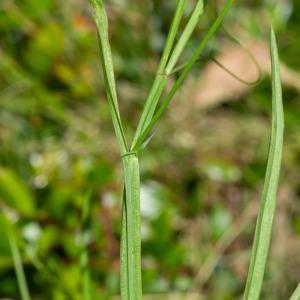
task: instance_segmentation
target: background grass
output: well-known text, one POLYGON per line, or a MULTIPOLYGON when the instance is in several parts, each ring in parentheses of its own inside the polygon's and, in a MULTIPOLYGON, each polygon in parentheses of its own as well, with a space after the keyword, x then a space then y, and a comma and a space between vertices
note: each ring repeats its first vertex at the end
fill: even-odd
MULTIPOLYGON (((90 281, 93 299, 109 299, 118 292, 119 250, 122 186, 122 169, 112 127, 100 71, 97 38, 88 1, 22 1, 2 0, 0 6, 0 157, 1 161, 0 178, 0 297, 18 299, 19 295, 8 242, 5 236, 5 218, 15 224, 16 239, 19 246, 32 299, 81 299, 82 266, 80 259, 83 238, 89 253, 90 281), (82 202, 91 190, 89 218, 82 233, 82 202)), ((142 198, 143 280, 145 293, 167 293, 171 297, 184 298, 183 294, 189 292, 189 299, 200 292, 208 299, 235 299, 242 294, 246 278, 256 214, 265 171, 270 129, 271 99, 270 80, 266 65, 262 63, 264 76, 261 83, 253 87, 235 85, 234 81, 228 81, 223 71, 204 59, 195 68, 194 72, 156 129, 157 133, 144 151, 141 163, 142 185, 142 198), (211 71, 218 81, 210 80, 211 71)), ((262 299, 288 299, 299 282, 299 251, 300 217, 299 190, 300 130, 299 87, 300 53, 299 28, 300 4, 296 1, 247 1, 237 3, 226 20, 226 27, 253 49, 258 61, 263 61, 264 42, 268 41, 269 25, 272 17, 277 32, 280 56, 285 65, 283 75, 286 120, 285 143, 281 181, 274 231, 263 291, 262 299)), ((110 32, 121 110, 129 141, 132 137, 140 111, 156 70, 175 6, 175 1, 107 1, 110 32)), ((229 41, 224 33, 220 32, 205 54, 226 55, 226 66, 235 68, 237 46, 229 41)), ((213 6, 208 5, 188 49, 194 50, 215 15, 213 6)), ((236 70, 243 78, 251 75, 251 64, 245 69, 236 70)), ((188 50, 183 54, 182 62, 191 55, 188 50)))

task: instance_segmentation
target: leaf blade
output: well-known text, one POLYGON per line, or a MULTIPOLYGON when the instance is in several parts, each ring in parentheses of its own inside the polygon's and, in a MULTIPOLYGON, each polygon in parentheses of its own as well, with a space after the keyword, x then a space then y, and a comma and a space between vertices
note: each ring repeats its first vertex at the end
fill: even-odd
POLYGON ((111 51, 109 42, 108 33, 108 24, 107 17, 103 2, 102 0, 90 0, 94 8, 94 16, 95 22, 97 26, 100 48, 100 56, 101 60, 106 92, 108 99, 111 114, 114 128, 119 146, 120 148, 121 154, 125 154, 128 150, 128 148, 122 124, 119 110, 117 94, 114 73, 113 63, 111 51))
POLYGON ((300 284, 299 284, 291 297, 290 300, 300 300, 300 284))
POLYGON ((272 66, 272 126, 271 139, 264 185, 262 196, 261 205, 256 227, 254 242, 247 281, 243 299, 248 300, 257 300, 259 297, 262 285, 272 232, 272 226, 276 205, 276 197, 279 179, 282 156, 284 123, 284 117, 282 99, 282 92, 279 65, 279 60, 275 34, 272 28, 270 38, 271 47, 270 47, 272 66))
POLYGON ((21 297, 22 300, 31 300, 31 299, 26 278, 25 273, 23 266, 22 260, 13 229, 7 220, 6 225, 6 234, 9 242, 11 253, 13 260, 15 272, 19 289, 21 297))
POLYGON ((202 41, 199 43, 198 48, 195 52, 192 57, 186 65, 182 73, 176 81, 168 94, 164 98, 161 105, 151 120, 148 125, 140 135, 137 140, 132 146, 132 150, 138 151, 149 133, 153 128, 164 113, 178 90, 182 85, 187 76, 203 51, 207 45, 209 41, 214 35, 228 12, 234 1, 235 0, 227 0, 222 10, 217 18, 210 28, 208 32, 204 37, 202 41))
POLYGON ((174 17, 168 35, 166 43, 160 63, 159 67, 149 94, 146 100, 141 117, 138 124, 133 140, 132 145, 134 145, 138 139, 141 133, 149 123, 155 111, 157 104, 166 85, 167 81, 167 77, 165 73, 165 69, 170 57, 171 53, 175 40, 178 29, 183 15, 186 0, 178 0, 176 9, 174 17))

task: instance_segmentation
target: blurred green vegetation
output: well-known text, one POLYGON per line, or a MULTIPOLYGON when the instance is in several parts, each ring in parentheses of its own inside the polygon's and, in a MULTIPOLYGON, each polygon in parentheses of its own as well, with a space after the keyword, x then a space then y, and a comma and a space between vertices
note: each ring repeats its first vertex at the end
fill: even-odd
MULTIPOLYGON (((18 241, 32 299, 82 299, 82 272, 80 261, 83 241, 89 253, 89 268, 91 273, 92 299, 111 299, 119 291, 119 250, 122 188, 122 170, 105 97, 99 62, 97 37, 91 15, 91 9, 87 0, 1 0, 0 7, 0 297, 16 299, 20 298, 6 235, 6 226, 12 226, 18 241), (87 196, 91 205, 87 221, 82 225, 82 210, 87 196)), ((228 53, 228 47, 235 47, 221 31, 171 107, 168 114, 160 123, 151 142, 141 155, 142 192, 143 286, 145 294, 180 294, 179 299, 194 299, 191 292, 204 294, 205 299, 237 299, 242 294, 246 277, 258 203, 265 170, 270 128, 270 79, 262 58, 263 80, 256 86, 236 86, 225 83, 229 75, 219 68, 212 88, 200 83, 212 69, 209 54, 220 55, 228 53), (213 105, 208 105, 205 99, 212 99, 213 105), (220 89, 221 97, 213 94, 220 89)), ((242 40, 264 45, 267 40, 271 19, 278 34, 280 52, 283 64, 284 99, 286 127, 283 165, 274 233, 262 299, 288 299, 299 280, 300 192, 300 58, 300 2, 295 0, 239 0, 226 19, 226 29, 242 40)), ((110 24, 110 33, 122 116, 130 139, 155 72, 170 23, 176 1, 106 0, 110 24)), ((214 5, 208 0, 208 5, 191 42, 183 56, 182 61, 189 56, 215 15, 214 5)), ((239 77, 248 76, 248 65, 240 70, 239 77)), ((233 55, 227 67, 235 64, 239 57, 233 55)), ((188 1, 186 18, 192 8, 193 1, 188 1)), ((256 49, 253 54, 259 62, 261 53, 256 49)), ((154 299, 165 299, 163 295, 154 299)))

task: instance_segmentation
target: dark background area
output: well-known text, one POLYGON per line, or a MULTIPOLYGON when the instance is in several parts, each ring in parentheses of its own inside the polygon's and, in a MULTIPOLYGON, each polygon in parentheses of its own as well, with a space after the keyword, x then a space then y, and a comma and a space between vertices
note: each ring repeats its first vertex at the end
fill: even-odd
MULTIPOLYGON (((286 123, 283 163, 271 249, 264 282, 262 299, 287 300, 300 280, 300 185, 300 25, 300 2, 295 0, 237 1, 227 17, 223 28, 211 43, 200 63, 196 66, 163 119, 155 129, 155 135, 146 149, 141 153, 143 290, 146 295, 159 294, 148 299, 200 299, 200 293, 205 299, 222 300, 238 299, 242 295, 247 273, 256 218, 266 164, 270 132, 271 94, 268 40, 271 21, 277 33, 282 66, 286 123), (244 49, 232 41, 226 32, 238 38, 253 55, 261 68, 262 79, 256 86, 239 83, 209 59, 211 54, 244 80, 255 80, 258 71, 244 49)), ((112 299, 119 292, 119 251, 122 187, 122 168, 109 114, 101 73, 97 35, 91 15, 91 7, 88 0, 0 0, 0 285, 0 298, 20 299, 4 223, 12 222, 22 257, 32 299, 82 299, 80 258, 82 230, 82 210, 84 199, 90 198, 91 207, 83 237, 90 256, 89 266, 92 279, 92 299, 112 299)), ((110 38, 113 54, 121 112, 127 135, 131 139, 158 64, 177 1, 105 1, 110 25, 110 38)), ((215 6, 212 0, 208 4, 190 43, 181 58, 182 63, 189 57, 215 17, 215 6)), ((188 1, 185 22, 192 8, 193 1, 188 1)), ((218 9, 222 7, 223 1, 217 1, 218 9)))

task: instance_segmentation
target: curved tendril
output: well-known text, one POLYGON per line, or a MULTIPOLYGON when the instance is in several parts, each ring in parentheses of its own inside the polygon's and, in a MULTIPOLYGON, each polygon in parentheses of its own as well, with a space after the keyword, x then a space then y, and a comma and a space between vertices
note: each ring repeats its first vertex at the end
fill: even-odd
MULTIPOLYGON (((223 26, 221 26, 221 31, 222 29, 225 34, 225 39, 230 40, 242 48, 250 59, 254 66, 257 71, 257 77, 253 80, 247 80, 242 78, 238 75, 236 74, 223 64, 216 58, 213 55, 213 50, 211 50, 209 54, 205 57, 203 57, 203 56, 198 59, 196 63, 198 63, 201 61, 210 60, 212 61, 229 75, 241 83, 247 85, 255 85, 259 83, 261 81, 262 77, 262 71, 260 67, 258 62, 253 54, 239 39, 234 36, 223 26)), ((186 65, 186 63, 185 63, 175 68, 171 74, 175 74, 181 71, 186 65)), ((218 11, 216 1, 214 1, 215 14, 218 15, 218 11)))

